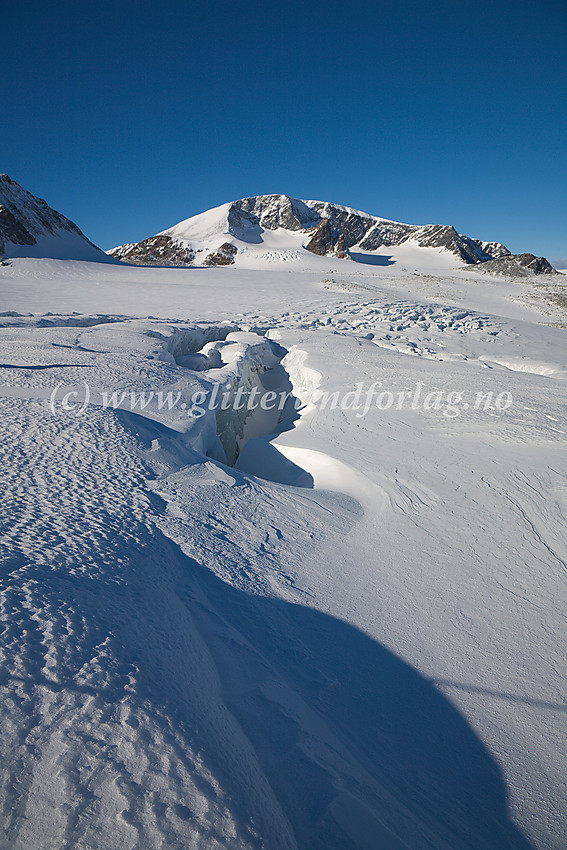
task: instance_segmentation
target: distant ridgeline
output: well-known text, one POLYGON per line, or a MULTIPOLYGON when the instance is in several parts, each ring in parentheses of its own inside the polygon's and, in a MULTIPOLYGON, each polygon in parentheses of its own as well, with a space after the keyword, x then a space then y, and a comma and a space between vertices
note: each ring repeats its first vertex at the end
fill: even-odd
POLYGON ((5 175, 0 175, 0 257, 45 257, 112 262, 121 261, 139 265, 180 266, 230 266, 237 262, 244 249, 266 243, 270 234, 281 236, 289 233, 288 245, 280 240, 283 250, 275 251, 275 257, 316 255, 333 257, 339 260, 356 259, 356 251, 368 254, 393 247, 406 245, 424 249, 437 249, 464 264, 482 266, 482 270, 494 274, 525 276, 554 273, 554 269, 546 259, 529 253, 513 254, 501 243, 483 241, 459 234, 451 225, 411 225, 392 221, 329 202, 297 200, 286 195, 265 195, 237 200, 192 217, 160 233, 138 242, 121 245, 105 253, 90 242, 75 224, 5 175))
POLYGON ((461 235, 450 225, 411 225, 392 221, 329 202, 298 200, 285 195, 263 195, 234 201, 188 219, 156 235, 138 242, 119 246, 108 252, 113 257, 131 263, 150 265, 189 265, 196 262, 206 265, 227 265, 235 263, 240 243, 256 245, 264 241, 262 236, 268 231, 285 231, 304 235, 300 247, 313 254, 349 260, 352 247, 367 253, 411 242, 416 247, 442 249, 468 265, 491 264, 485 268, 493 273, 523 275, 553 273, 554 269, 545 258, 527 254, 514 255, 500 242, 487 242, 461 235))

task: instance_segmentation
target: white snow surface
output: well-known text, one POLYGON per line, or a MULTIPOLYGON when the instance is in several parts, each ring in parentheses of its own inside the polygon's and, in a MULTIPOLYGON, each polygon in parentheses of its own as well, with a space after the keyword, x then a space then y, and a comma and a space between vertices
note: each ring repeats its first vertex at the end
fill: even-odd
MULTIPOLYGON (((567 358, 564 318, 540 300, 536 286, 449 269, 439 251, 407 247, 394 265, 342 264, 318 256, 277 267, 259 253, 250 268, 164 269, 16 258, 0 269, 3 567, 0 588, 0 850, 130 850, 203 848, 446 850, 559 850, 565 846, 565 612, 567 485, 565 401, 567 358), (346 397, 373 384, 382 392, 463 393, 458 416, 407 403, 388 409, 321 406, 325 393, 346 397), (298 403, 280 416, 208 409, 199 419, 189 414, 196 391, 208 400, 219 388, 232 399, 239 388, 289 391, 298 403), (178 393, 176 409, 128 404, 129 393, 178 393), (474 408, 474 398, 511 394, 507 410, 474 408), (112 391, 123 399, 114 410, 100 403, 112 391)), ((215 218, 199 223, 204 239, 215 218)))

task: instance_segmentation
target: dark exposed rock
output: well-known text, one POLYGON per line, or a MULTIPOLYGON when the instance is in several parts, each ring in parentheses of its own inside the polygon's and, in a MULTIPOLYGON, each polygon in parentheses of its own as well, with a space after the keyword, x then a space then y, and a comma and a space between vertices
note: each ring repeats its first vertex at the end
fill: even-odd
POLYGON ((337 234, 342 234, 347 248, 351 247, 360 241, 374 224, 376 219, 370 216, 366 216, 326 202, 316 202, 309 202, 312 209, 317 211, 323 219, 327 219, 330 225, 337 234))
POLYGON ((348 250, 346 246, 344 235, 341 233, 338 238, 335 244, 334 249, 334 254, 337 258, 344 259, 349 258, 348 250))
POLYGON ((490 256, 483 251, 478 242, 467 237, 461 235, 450 225, 426 225, 415 230, 411 236, 420 247, 438 247, 445 248, 461 258, 465 263, 474 264, 488 260, 490 256))
POLYGON ((414 226, 385 221, 377 221, 368 231, 365 237, 360 243, 360 247, 364 250, 372 251, 384 246, 389 247, 393 245, 397 245, 404 241, 415 230, 414 226))
POLYGON ((506 256, 510 256, 511 252, 501 243, 495 242, 485 242, 478 240, 471 240, 476 243, 484 253, 489 257, 495 259, 506 256))
POLYGON ((318 255, 323 256, 329 253, 334 248, 333 234, 329 223, 327 219, 322 219, 314 229, 313 235, 309 241, 305 246, 306 249, 318 255))
POLYGON ((285 195, 267 195, 248 198, 233 202, 232 207, 255 216, 259 225, 264 229, 273 230, 280 228, 293 231, 309 229, 319 222, 320 216, 306 205, 303 201, 291 198, 285 195))
POLYGON ((460 248, 459 239, 459 235, 453 227, 448 225, 427 225, 414 231, 413 237, 420 247, 442 247, 451 249, 460 248))
POLYGON ((521 254, 513 255, 520 265, 532 270, 534 274, 551 274, 555 273, 555 269, 551 265, 545 257, 537 257, 530 253, 525 253, 521 254))
POLYGON ((36 240, 25 227, 13 214, 6 206, 0 205, 0 252, 3 253, 5 242, 10 242, 20 245, 31 245, 36 244, 36 240))
MULTIPOLYGON (((492 258, 487 249, 482 247, 482 243, 461 235, 451 226, 437 225, 415 226, 385 221, 320 202, 314 202, 313 206, 325 216, 321 221, 327 221, 335 236, 334 243, 339 234, 343 237, 344 245, 349 248, 358 243, 363 250, 373 250, 385 246, 399 245, 411 239, 415 240, 420 247, 445 248, 458 256, 467 263, 480 263, 492 258)), ((507 251, 502 245, 498 248, 507 251)), ((314 245, 319 246, 317 240, 314 245)))
POLYGON ((65 230, 79 235, 91 245, 94 244, 89 241, 75 224, 63 215, 50 207, 46 201, 33 195, 14 181, 6 174, 0 174, 0 202, 10 215, 3 220, 10 226, 14 235, 20 234, 19 238, 22 238, 22 230, 26 231, 28 235, 26 241, 16 241, 9 237, 5 239, 16 244, 35 244, 38 237, 47 234, 53 235, 57 230, 65 230), (19 225, 19 229, 14 229, 14 222, 19 225), (30 236, 34 241, 29 241, 30 236))
POLYGON ((310 240, 304 247, 313 253, 321 256, 332 255, 342 258, 348 257, 348 253, 345 242, 344 234, 338 233, 331 225, 328 219, 323 218, 314 229, 310 240))
POLYGON ((413 240, 421 247, 444 248, 459 257, 468 264, 475 264, 485 262, 495 257, 507 255, 511 252, 499 243, 482 242, 460 234, 450 225, 427 225, 423 226, 409 225, 379 220, 372 228, 359 246, 365 250, 374 250, 383 246, 389 247, 413 240))
POLYGON ((162 234, 145 239, 137 243, 124 245, 108 251, 108 254, 122 261, 137 265, 160 266, 185 266, 191 264, 195 258, 195 254, 193 250, 181 244, 175 243, 170 236, 162 234))
POLYGON ((442 225, 432 225, 418 226, 392 222, 342 208, 332 204, 321 202, 309 202, 311 207, 328 219, 331 226, 336 232, 342 234, 348 249, 358 243, 362 250, 375 250, 381 247, 390 247, 414 239, 420 247, 440 247, 449 250, 467 263, 478 263, 509 253, 507 249, 498 243, 484 243, 459 234, 452 226, 442 225))
POLYGON ((209 254, 203 263, 208 266, 216 266, 229 265, 234 263, 234 259, 237 253, 237 248, 230 243, 225 242, 218 248, 216 252, 209 254))
POLYGON ((488 261, 482 264, 482 271, 489 274, 505 275, 515 277, 530 277, 533 275, 550 274, 554 274, 555 270, 545 257, 537 257, 529 252, 524 254, 512 255, 512 254, 488 261))

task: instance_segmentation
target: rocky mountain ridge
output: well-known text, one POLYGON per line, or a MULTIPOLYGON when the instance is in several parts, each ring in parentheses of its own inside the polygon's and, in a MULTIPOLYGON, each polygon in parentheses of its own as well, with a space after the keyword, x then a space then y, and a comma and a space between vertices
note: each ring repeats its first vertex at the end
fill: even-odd
POLYGON ((554 269, 545 258, 526 253, 514 255, 501 243, 483 241, 460 234, 451 225, 412 225, 389 220, 330 202, 297 199, 286 195, 260 195, 234 201, 192 217, 140 242, 121 245, 105 253, 96 247, 73 222, 4 174, 0 178, 0 257, 43 257, 111 262, 122 261, 132 264, 155 266, 228 266, 241 261, 243 255, 247 254, 246 261, 268 258, 270 262, 303 259, 316 256, 365 262, 374 254, 409 246, 418 265, 416 249, 435 249, 452 265, 451 259, 470 266, 480 266, 487 273, 521 277, 553 273, 554 269))
POLYGON ((0 256, 5 257, 32 256, 51 257, 66 259, 109 261, 108 256, 91 242, 73 222, 49 206, 46 201, 33 195, 5 174, 0 174, 0 256))
POLYGON ((221 245, 237 243, 227 264, 226 250, 221 254, 222 266, 234 262, 239 249, 246 245, 257 245, 265 241, 265 233, 282 231, 305 236, 299 247, 312 254, 348 259, 352 248, 365 252, 411 243, 417 247, 443 249, 465 264, 478 265, 508 258, 508 262, 494 265, 494 274, 521 267, 528 274, 552 273, 553 269, 545 258, 534 258, 528 263, 521 259, 527 255, 514 255, 501 243, 484 241, 459 234, 451 225, 414 225, 391 221, 350 208, 328 202, 296 199, 286 195, 263 195, 237 200, 189 219, 141 242, 119 246, 107 252, 115 258, 138 264, 156 264, 153 239, 162 239, 164 256, 158 264, 187 265, 196 261, 208 265, 217 265, 215 258, 221 245), (216 214, 218 227, 203 228, 203 222, 214 219, 216 214), (201 260, 198 253, 206 254, 201 260), (201 230, 206 234, 203 241, 201 230))

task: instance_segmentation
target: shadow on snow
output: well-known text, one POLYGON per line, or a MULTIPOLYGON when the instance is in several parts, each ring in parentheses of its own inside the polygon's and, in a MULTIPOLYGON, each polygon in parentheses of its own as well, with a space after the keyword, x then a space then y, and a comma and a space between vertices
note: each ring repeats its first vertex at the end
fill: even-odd
POLYGON ((187 557, 185 561, 187 584, 180 591, 217 665, 226 703, 252 743, 263 770, 295 832, 299 846, 311 850, 358 847, 365 848, 438 847, 441 840, 454 850, 461 848, 530 848, 529 844, 508 818, 506 789, 499 767, 471 728, 452 704, 419 673, 375 640, 345 622, 313 609, 284 601, 252 595, 233 588, 187 557))

